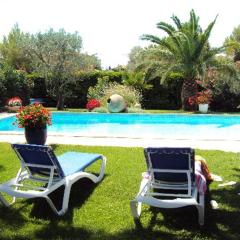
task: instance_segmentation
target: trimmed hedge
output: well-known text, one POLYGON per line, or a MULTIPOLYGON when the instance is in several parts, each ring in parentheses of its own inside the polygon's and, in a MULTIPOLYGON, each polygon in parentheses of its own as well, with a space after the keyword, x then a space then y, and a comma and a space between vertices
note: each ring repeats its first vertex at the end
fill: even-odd
POLYGON ((65 99, 65 104, 67 107, 80 108, 85 108, 87 101, 87 96, 88 90, 90 86, 95 86, 98 78, 108 77, 110 82, 116 82, 121 83, 123 72, 105 71, 94 71, 92 72, 86 72, 88 73, 81 72, 77 73, 76 78, 76 82, 74 83, 70 83, 67 85, 68 91, 68 95, 65 99))

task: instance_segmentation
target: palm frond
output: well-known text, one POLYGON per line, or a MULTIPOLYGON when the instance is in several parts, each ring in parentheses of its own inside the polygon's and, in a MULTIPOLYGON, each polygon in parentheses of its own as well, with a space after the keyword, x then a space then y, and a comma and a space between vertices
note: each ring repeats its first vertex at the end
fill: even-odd
POLYGON ((140 37, 142 40, 147 40, 157 44, 160 44, 161 40, 159 37, 153 35, 147 34, 145 34, 140 37))
POLYGON ((200 56, 204 47, 208 41, 212 30, 217 18, 217 16, 216 16, 213 22, 210 23, 204 32, 204 33, 201 34, 199 38, 199 41, 194 54, 195 59, 198 59, 200 56))
POLYGON ((175 15, 174 15, 171 17, 177 27, 178 30, 182 30, 182 24, 179 18, 175 15))
POLYGON ((173 35, 171 34, 177 30, 172 26, 172 25, 165 22, 161 22, 157 23, 157 28, 158 28, 164 31, 169 35, 173 35))

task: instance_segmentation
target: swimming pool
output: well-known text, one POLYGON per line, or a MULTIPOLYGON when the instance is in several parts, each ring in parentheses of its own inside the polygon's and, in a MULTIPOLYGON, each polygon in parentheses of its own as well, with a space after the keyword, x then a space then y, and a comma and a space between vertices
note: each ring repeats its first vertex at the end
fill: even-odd
MULTIPOLYGON (((228 115, 205 115, 199 114, 195 115, 183 114, 109 114, 87 113, 63 113, 53 112, 53 125, 48 128, 48 134, 53 135, 87 136, 106 137, 154 138, 195 139, 229 139, 240 140, 240 116, 228 115)), ((2 119, 0 119, 0 133, 22 133, 23 129, 18 128, 12 124, 15 120, 14 116, 2 119)))

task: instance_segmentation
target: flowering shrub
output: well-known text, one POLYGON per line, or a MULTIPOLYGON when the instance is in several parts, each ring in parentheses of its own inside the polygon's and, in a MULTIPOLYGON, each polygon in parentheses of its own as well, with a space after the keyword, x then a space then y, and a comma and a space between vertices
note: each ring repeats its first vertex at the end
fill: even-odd
POLYGON ((100 107, 101 104, 100 103, 97 99, 91 99, 91 101, 90 99, 86 105, 86 109, 87 107, 88 111, 91 111, 95 108, 100 107))
POLYGON ((210 90, 204 90, 206 91, 198 92, 196 99, 196 102, 199 104, 208 104, 210 103, 212 99, 212 95, 210 90))
POLYGON ((51 119, 51 113, 39 103, 35 103, 22 108, 19 110, 17 115, 16 116, 16 122, 14 123, 18 124, 19 129, 20 128, 29 127, 36 127, 40 128, 42 127, 46 127, 46 125, 50 125, 52 124, 51 119))
POLYGON ((22 106, 22 100, 18 97, 14 97, 12 98, 11 98, 7 101, 7 105, 11 107, 16 106, 22 106))
POLYGON ((190 104, 191 106, 195 104, 208 104, 210 103, 212 99, 212 95, 210 90, 206 90, 204 91, 198 92, 196 96, 193 96, 188 99, 189 106, 190 104))

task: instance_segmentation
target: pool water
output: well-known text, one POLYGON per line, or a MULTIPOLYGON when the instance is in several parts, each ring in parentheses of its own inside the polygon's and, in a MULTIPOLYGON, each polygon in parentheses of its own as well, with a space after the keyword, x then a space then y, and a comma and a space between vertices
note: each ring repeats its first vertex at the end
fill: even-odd
MULTIPOLYGON (((199 114, 195 115, 181 114, 109 114, 87 113, 57 113, 53 112, 53 125, 48 127, 48 134, 57 135, 91 136, 102 137, 110 137, 153 138, 195 139, 229 139, 240 140, 240 116, 228 115, 205 115, 199 114)), ((9 132, 11 131, 18 132, 23 130, 12 124, 15 120, 15 116, 6 118, 0 120, 0 131, 9 132)))

